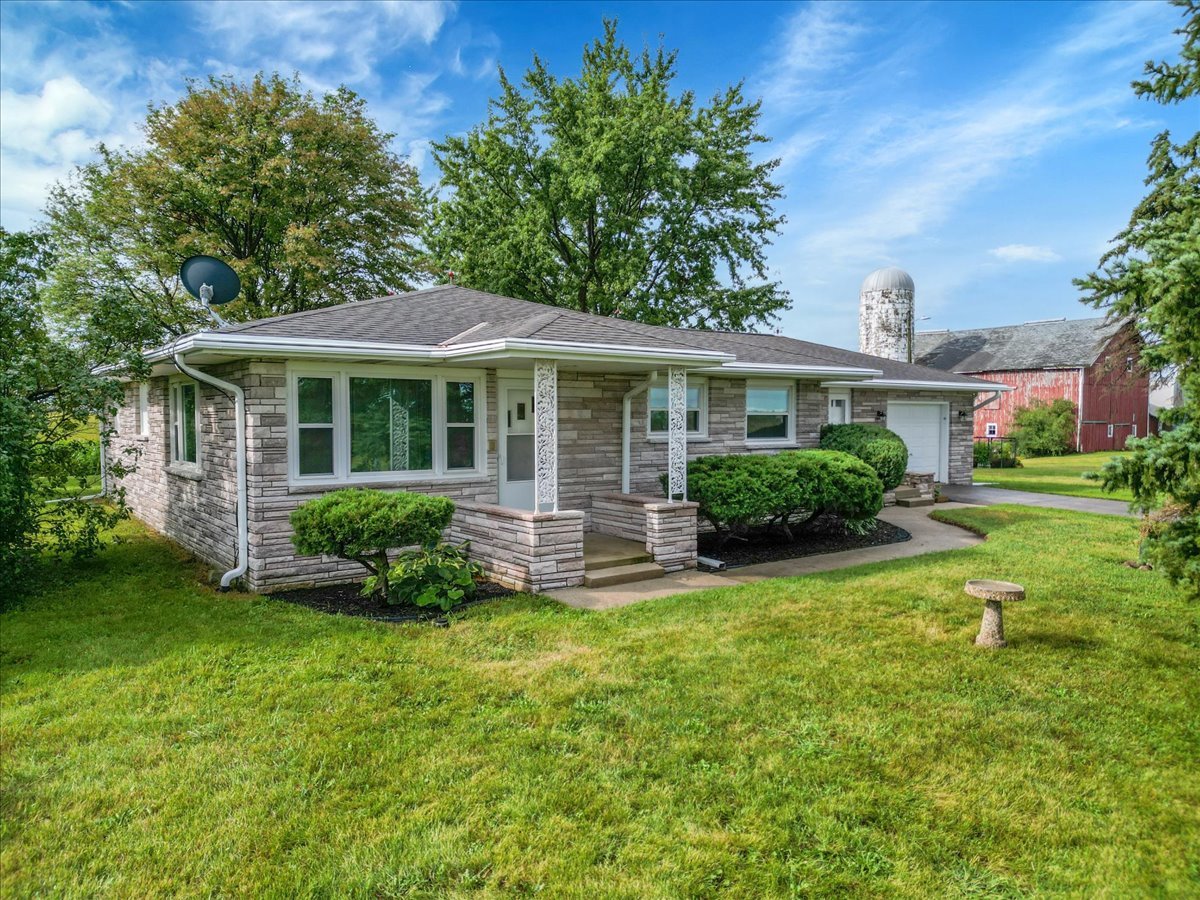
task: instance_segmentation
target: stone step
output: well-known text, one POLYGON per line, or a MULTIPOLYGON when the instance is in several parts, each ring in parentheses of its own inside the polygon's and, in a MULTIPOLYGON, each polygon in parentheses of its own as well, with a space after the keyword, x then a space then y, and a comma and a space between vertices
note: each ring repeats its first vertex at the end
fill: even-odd
POLYGON ((584 563, 586 572, 590 572, 623 566, 634 565, 653 561, 652 555, 645 551, 645 544, 606 535, 588 533, 584 538, 584 563))
POLYGON ((916 497, 922 496, 922 492, 915 488, 904 486, 899 486, 894 491, 894 495, 896 499, 916 497))
POLYGON ((652 562, 642 562, 640 563, 610 567, 599 570, 586 570, 584 577, 584 586, 591 588, 610 586, 663 577, 666 573, 661 566, 652 562))
POLYGON ((918 497, 914 498, 897 498, 896 505, 907 508, 922 507, 935 505, 935 500, 931 497, 918 497))

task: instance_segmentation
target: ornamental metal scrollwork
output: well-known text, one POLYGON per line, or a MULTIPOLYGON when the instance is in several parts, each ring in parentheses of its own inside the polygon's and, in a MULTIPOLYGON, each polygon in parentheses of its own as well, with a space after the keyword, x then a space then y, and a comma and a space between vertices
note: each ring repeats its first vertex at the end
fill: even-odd
POLYGON ((534 360, 534 424, 535 446, 535 511, 557 511, 557 372, 556 361, 534 360))
POLYGON ((670 499, 686 499, 687 459, 686 431, 687 399, 686 369, 671 367, 668 371, 668 491, 670 499))

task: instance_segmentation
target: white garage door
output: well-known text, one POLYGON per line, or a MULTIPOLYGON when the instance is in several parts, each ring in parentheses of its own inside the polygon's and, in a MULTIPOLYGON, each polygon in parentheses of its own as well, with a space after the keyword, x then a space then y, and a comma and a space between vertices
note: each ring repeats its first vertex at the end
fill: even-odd
POLYGON ((909 451, 908 471, 934 474, 936 479, 943 482, 947 480, 949 414, 948 403, 889 402, 887 414, 887 427, 898 434, 905 442, 909 451))

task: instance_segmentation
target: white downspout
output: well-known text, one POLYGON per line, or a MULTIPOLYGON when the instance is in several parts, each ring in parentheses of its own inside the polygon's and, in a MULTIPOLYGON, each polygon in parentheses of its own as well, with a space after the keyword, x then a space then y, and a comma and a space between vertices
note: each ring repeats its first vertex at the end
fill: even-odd
POLYGON ((632 388, 623 395, 622 406, 622 493, 628 494, 630 490, 631 425, 631 418, 632 398, 646 391, 657 378, 657 371, 653 371, 645 382, 632 388))
POLYGON ((243 576, 248 568, 248 528, 245 419, 245 396, 242 388, 190 367, 183 361, 178 352, 173 352, 173 362, 180 371, 196 380, 210 385, 234 397, 235 405, 235 448, 237 489, 236 522, 238 545, 237 566, 221 575, 220 590, 227 591, 233 581, 243 576))

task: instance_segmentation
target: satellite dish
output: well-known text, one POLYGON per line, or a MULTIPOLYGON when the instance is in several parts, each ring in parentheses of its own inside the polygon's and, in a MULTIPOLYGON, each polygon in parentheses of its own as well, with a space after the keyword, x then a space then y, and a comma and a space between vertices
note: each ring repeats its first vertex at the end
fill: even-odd
POLYGON ((196 255, 185 260, 180 268, 179 277, 188 292, 209 307, 226 304, 232 301, 238 296, 241 287, 238 275, 230 266, 217 258, 205 255, 196 255))

